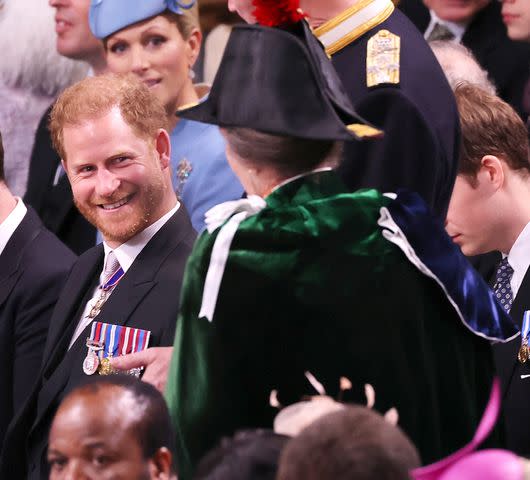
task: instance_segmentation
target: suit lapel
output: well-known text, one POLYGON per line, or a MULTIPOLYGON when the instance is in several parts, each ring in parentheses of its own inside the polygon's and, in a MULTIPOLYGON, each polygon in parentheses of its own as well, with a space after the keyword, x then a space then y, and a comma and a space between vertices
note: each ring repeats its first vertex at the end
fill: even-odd
POLYGON ((96 321, 118 325, 127 325, 137 306, 157 283, 156 277, 162 265, 170 253, 181 243, 183 239, 190 231, 189 221, 182 206, 156 234, 142 250, 103 307, 96 321))
POLYGON ((53 313, 43 357, 43 364, 45 371, 55 365, 64 355, 80 315, 85 305, 83 300, 89 292, 96 277, 102 269, 104 253, 102 245, 98 245, 81 256, 74 266, 62 291, 58 302, 53 313))
POLYGON ((22 272, 20 263, 26 248, 36 237, 40 232, 43 226, 38 217, 30 206, 22 221, 13 233, 0 257, 0 305, 2 305, 9 295, 18 277, 22 272))
POLYGON ((521 328, 522 324, 523 315, 525 310, 530 309, 530 269, 528 269, 524 276, 523 280, 512 305, 511 309, 510 314, 515 323, 521 328))

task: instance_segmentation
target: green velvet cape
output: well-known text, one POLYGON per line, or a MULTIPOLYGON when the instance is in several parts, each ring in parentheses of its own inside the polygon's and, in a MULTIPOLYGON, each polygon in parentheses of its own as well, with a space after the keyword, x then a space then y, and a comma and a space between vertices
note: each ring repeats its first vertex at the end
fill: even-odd
POLYGON ((198 316, 211 250, 219 230, 199 236, 187 266, 172 362, 166 394, 177 436, 180 479, 188 480, 199 459, 222 438, 241 428, 270 427, 277 411, 268 405, 271 390, 278 390, 280 403, 286 405, 316 393, 303 375, 308 370, 325 386, 327 393, 335 398, 339 391, 339 377, 346 376, 354 385, 343 400, 365 404, 364 385, 369 382, 376 390, 376 409, 383 412, 394 406, 400 414, 399 425, 409 434, 426 463, 441 458, 466 444, 472 437, 488 397, 493 371, 489 343, 466 330, 438 284, 417 270, 397 247, 384 239, 377 223, 380 208, 391 201, 373 189, 349 194, 333 172, 312 174, 284 185, 266 198, 267 207, 241 223, 232 242, 212 322, 198 316))

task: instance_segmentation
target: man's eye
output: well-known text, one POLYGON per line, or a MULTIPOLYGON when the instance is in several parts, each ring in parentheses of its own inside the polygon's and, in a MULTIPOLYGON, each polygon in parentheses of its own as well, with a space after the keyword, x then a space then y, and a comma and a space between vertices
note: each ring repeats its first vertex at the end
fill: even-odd
POLYGON ((119 164, 124 162, 128 160, 130 158, 126 156, 115 157, 114 162, 115 164, 119 164))
POLYGON ((65 468, 67 462, 66 458, 58 457, 48 458, 48 462, 50 466, 51 470, 58 472, 65 468))
POLYGON ((93 458, 93 464, 98 467, 104 467, 108 465, 111 461, 110 457, 105 455, 95 455, 93 458))
POLYGON ((81 167, 78 171, 81 174, 86 174, 91 172, 95 170, 96 169, 92 166, 87 166, 89 165, 81 167))

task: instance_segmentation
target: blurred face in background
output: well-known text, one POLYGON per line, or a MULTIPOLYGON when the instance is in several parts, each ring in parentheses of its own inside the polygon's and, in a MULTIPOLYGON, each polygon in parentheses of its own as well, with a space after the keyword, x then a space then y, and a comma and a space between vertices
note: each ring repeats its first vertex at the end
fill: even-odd
POLYGON ((232 12, 238 13, 240 17, 248 23, 251 24, 257 23, 256 22, 255 18, 252 12, 253 12, 255 8, 252 4, 252 0, 228 0, 228 9, 232 12))
POLYGON ((490 0, 424 0, 424 4, 430 9, 433 10, 440 19, 453 22, 470 22, 476 14, 490 3, 490 0))
POLYGON ((153 18, 132 25, 108 37, 106 41, 106 56, 109 69, 116 73, 125 73, 132 72, 152 90, 165 107, 168 115, 173 115, 179 106, 196 100, 194 87, 190 75, 190 71, 199 53, 201 41, 201 35, 199 29, 193 29, 187 40, 183 37, 175 22, 165 15, 159 15, 153 18))
POLYGON ((88 15, 90 4, 90 0, 49 0, 49 5, 55 9, 55 27, 57 36, 56 49, 62 55, 74 59, 86 61, 91 64, 98 60, 103 58, 103 47, 101 42, 93 36, 89 28, 88 15))
POLYGON ((503 22, 504 22, 507 28, 508 35, 512 40, 530 42, 530 0, 503 0, 502 11, 503 22))

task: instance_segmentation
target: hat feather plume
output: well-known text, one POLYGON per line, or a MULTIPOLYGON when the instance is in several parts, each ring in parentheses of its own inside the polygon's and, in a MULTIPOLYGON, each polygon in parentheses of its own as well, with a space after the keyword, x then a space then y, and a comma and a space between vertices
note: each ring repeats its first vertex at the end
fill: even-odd
POLYGON ((303 19, 305 16, 301 9, 300 10, 299 0, 253 0, 252 3, 255 8, 253 14, 256 19, 257 23, 264 26, 275 27, 283 25, 287 25, 296 23, 303 19))

